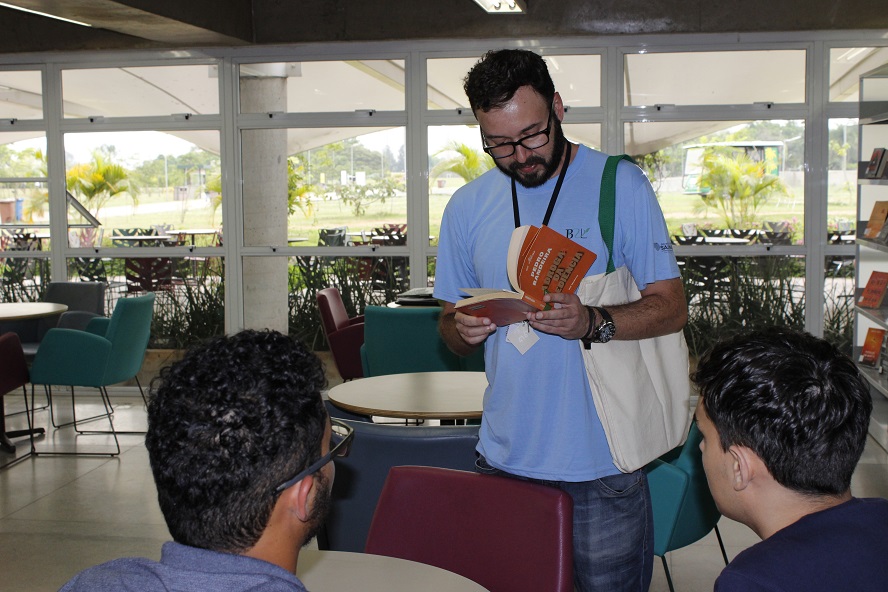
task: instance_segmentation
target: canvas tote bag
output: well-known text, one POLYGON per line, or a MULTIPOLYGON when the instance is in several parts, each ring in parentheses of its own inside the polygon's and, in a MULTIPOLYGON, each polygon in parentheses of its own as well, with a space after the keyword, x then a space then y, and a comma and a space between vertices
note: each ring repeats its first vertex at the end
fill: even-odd
MULTIPOLYGON (((593 343, 587 351, 581 341, 576 342, 581 349, 597 412, 603 425, 614 463, 622 472, 630 472, 642 467, 654 459, 684 442, 688 432, 690 388, 688 351, 683 332, 634 341, 612 340, 606 344, 593 343)), ((585 277, 576 292, 583 304, 597 306, 619 305, 641 299, 641 295, 631 274, 625 266, 615 269, 612 256, 614 235, 616 167, 621 159, 631 160, 627 155, 609 157, 603 174, 599 212, 599 224, 609 253, 606 273, 585 277)))

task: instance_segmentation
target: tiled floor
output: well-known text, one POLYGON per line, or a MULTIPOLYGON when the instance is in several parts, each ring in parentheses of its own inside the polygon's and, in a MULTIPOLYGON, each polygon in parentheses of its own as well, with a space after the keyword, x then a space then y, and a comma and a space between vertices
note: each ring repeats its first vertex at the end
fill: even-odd
MULTIPOLYGON (((56 457, 31 458, 0 472, 0 580, 3 589, 20 592, 55 590, 80 569, 117 557, 135 555, 158 558, 161 544, 170 538, 155 499, 155 492, 142 435, 120 436, 123 452, 118 458, 56 457)), ((668 558, 676 589, 684 592, 710 591, 723 563, 713 533, 700 542, 670 554, 668 558)), ((854 495, 888 497, 888 455, 871 440, 854 478, 854 495)), ((38 449, 69 449, 75 445, 81 450, 108 450, 108 436, 74 436, 72 428, 50 429, 47 436, 38 440, 38 449)), ((115 397, 117 429, 145 429, 145 418, 141 399, 115 397)), ((744 526, 722 517, 720 528, 730 558, 757 541, 757 536, 744 526)), ((655 564, 652 591, 659 592, 668 590, 660 560, 655 564)), ((10 394, 7 398, 7 411, 12 412, 20 408, 21 398, 10 394)), ((7 418, 9 430, 24 426, 24 415, 7 418)), ((49 421, 47 411, 39 411, 36 417, 45 425, 49 421)), ((28 449, 27 438, 17 441, 21 453, 28 449)), ((11 459, 10 455, 0 453, 0 463, 11 459)))

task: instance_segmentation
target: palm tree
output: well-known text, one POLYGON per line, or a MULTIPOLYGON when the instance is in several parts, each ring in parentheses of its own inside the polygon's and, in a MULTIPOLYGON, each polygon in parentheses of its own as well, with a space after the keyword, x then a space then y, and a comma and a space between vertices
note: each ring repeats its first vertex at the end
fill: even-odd
POLYGON ((729 150, 707 150, 703 157, 702 170, 699 183, 702 193, 701 198, 705 207, 715 207, 729 228, 753 228, 757 223, 757 210, 774 196, 785 196, 789 192, 778 176, 766 173, 765 162, 752 160, 746 153, 734 153, 729 150))
POLYGON ((478 151, 467 145, 453 141, 446 147, 435 154, 435 156, 444 155, 449 155, 435 164, 430 172, 429 178, 431 183, 444 173, 449 172, 457 175, 467 183, 491 169, 494 165, 492 158, 482 151, 478 151))
POLYGON ((92 213, 97 216, 99 212, 110 199, 119 195, 129 196, 133 203, 137 204, 136 189, 129 178, 129 171, 121 165, 110 161, 101 152, 95 151, 91 162, 73 166, 68 171, 66 177, 67 189, 83 198, 84 205, 90 208, 92 213))

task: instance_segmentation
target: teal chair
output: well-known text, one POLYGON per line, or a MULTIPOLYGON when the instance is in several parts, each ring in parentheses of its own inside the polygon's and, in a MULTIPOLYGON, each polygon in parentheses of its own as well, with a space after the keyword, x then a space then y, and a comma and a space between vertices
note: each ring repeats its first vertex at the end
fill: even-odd
POLYGON ((449 350, 438 333, 437 325, 441 309, 437 307, 380 307, 368 306, 364 312, 364 343, 360 349, 364 377, 402 373, 469 370, 483 371, 483 353, 480 348, 477 354, 466 358, 461 358, 449 350))
POLYGON ((153 292, 139 297, 123 298, 118 301, 110 318, 100 317, 91 320, 85 331, 55 328, 48 331, 41 343, 30 372, 32 385, 43 384, 50 401, 51 421, 56 428, 72 424, 78 433, 112 433, 116 446, 116 453, 50 453, 113 456, 121 453, 112 417, 113 409, 106 387, 134 378, 140 369, 147 348, 155 298, 153 292), (105 412, 87 419, 76 419, 74 387, 93 387, 99 390, 105 412), (52 410, 52 397, 51 384, 71 387, 73 421, 56 425, 52 410), (79 424, 107 416, 111 427, 110 432, 86 431, 79 430, 79 424))
POLYGON ((673 584, 665 557, 666 553, 693 544, 714 530, 726 565, 728 558, 717 524, 721 516, 711 495, 702 464, 702 454, 699 447, 702 438, 696 423, 692 422, 687 440, 683 445, 649 464, 646 468, 647 477, 653 505, 654 537, 654 554, 661 557, 670 591, 674 592, 673 584))

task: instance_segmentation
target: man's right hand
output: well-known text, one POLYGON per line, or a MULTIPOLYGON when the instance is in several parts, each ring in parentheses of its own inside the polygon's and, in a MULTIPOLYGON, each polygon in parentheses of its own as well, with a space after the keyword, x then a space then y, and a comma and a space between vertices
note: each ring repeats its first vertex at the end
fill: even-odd
POLYGON ((452 303, 445 302, 439 323, 439 330, 445 342, 451 350, 459 355, 467 355, 484 342, 490 334, 498 328, 488 318, 471 316, 457 311, 452 303))

